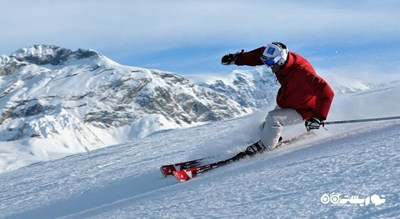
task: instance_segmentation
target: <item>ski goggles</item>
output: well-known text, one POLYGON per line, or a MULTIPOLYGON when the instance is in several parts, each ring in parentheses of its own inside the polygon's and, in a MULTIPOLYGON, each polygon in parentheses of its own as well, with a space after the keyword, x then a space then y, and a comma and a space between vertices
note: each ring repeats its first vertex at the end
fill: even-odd
POLYGON ((264 64, 270 67, 276 64, 277 63, 276 58, 277 57, 273 58, 270 58, 263 55, 260 57, 264 64))

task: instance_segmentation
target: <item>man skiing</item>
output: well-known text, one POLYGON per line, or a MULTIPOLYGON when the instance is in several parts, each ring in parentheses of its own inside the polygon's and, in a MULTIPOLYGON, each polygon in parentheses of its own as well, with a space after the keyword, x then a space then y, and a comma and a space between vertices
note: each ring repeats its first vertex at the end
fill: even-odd
POLYGON ((327 117, 334 95, 333 91, 326 81, 317 74, 311 64, 304 58, 298 54, 288 50, 287 46, 279 42, 272 42, 272 43, 248 52, 241 51, 235 54, 228 54, 222 57, 221 63, 224 65, 232 65, 230 64, 251 66, 262 65, 266 65, 271 68, 281 86, 278 91, 276 99, 277 103, 277 107, 268 113, 263 126, 260 141, 246 149, 246 155, 252 155, 261 150, 273 150, 278 144, 283 126, 298 124, 304 121, 307 131, 314 129, 319 129, 322 123, 327 117))

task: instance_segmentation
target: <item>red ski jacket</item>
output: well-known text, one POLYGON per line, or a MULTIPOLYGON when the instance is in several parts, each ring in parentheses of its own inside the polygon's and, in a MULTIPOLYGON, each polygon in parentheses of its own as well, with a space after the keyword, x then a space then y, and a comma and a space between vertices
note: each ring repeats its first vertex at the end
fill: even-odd
MULTIPOLYGON (((334 96, 334 92, 325 80, 319 76, 309 62, 301 56, 293 52, 289 52, 287 60, 279 72, 275 74, 281 86, 278 92, 276 100, 279 107, 284 108, 289 108, 294 109, 306 120, 314 117, 322 121, 326 119, 334 96)), ((250 65, 248 66, 265 65, 260 58, 266 47, 261 47, 259 48, 239 55, 235 61, 235 65, 250 65)))

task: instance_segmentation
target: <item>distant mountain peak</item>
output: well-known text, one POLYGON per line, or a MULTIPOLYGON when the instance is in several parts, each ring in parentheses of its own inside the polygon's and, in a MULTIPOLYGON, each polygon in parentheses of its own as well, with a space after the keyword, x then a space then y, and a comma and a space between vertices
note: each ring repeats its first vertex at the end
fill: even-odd
POLYGON ((30 47, 22 48, 11 54, 10 58, 14 58, 21 62, 27 62, 32 64, 41 65, 51 64, 52 65, 57 65, 65 63, 70 58, 80 59, 94 57, 98 57, 102 55, 97 52, 92 50, 79 49, 75 51, 57 46, 54 45, 38 44, 30 47))

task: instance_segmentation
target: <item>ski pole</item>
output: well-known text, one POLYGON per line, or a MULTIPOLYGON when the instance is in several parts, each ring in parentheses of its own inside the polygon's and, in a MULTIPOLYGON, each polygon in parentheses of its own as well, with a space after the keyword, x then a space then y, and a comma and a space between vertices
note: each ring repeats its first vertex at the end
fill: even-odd
POLYGON ((400 116, 395 116, 391 117, 385 117, 377 118, 361 119, 349 120, 335 121, 321 122, 321 125, 325 126, 323 125, 335 124, 352 123, 366 122, 377 121, 389 120, 400 119, 400 116))

